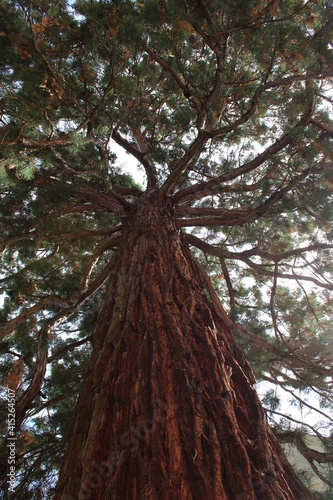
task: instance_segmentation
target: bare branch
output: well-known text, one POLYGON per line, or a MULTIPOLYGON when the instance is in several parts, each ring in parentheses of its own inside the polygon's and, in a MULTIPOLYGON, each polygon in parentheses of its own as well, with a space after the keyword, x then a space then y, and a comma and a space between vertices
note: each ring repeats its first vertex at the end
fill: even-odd
MULTIPOLYGON (((305 406, 311 410, 312 412, 316 412, 323 416, 324 418, 330 420, 333 424, 333 418, 319 409, 310 404, 295 394, 295 392, 287 388, 285 383, 281 382, 278 377, 273 374, 271 369, 270 368, 272 367, 269 367, 272 377, 265 376, 265 380, 275 385, 279 385, 282 389, 288 393, 303 406, 305 406)), ((278 376, 281 376, 280 372, 278 372, 278 376)))
MULTIPOLYGON (((315 79, 320 79, 324 76, 317 73, 308 73, 301 75, 294 75, 284 78, 279 78, 270 82, 265 83, 258 87, 255 92, 251 101, 251 104, 248 110, 239 119, 232 123, 219 129, 208 132, 210 138, 215 138, 220 137, 236 129, 238 126, 243 124, 249 120, 254 114, 256 112, 261 94, 273 88, 278 87, 288 86, 296 82, 305 81, 303 82, 311 81, 315 79)), ((298 125, 306 125, 313 111, 314 100, 311 100, 300 120, 298 125)), ((331 74, 331 69, 328 73, 331 74)))
POLYGON ((115 130, 114 130, 112 134, 112 139, 119 145, 125 149, 129 153, 133 156, 142 164, 145 169, 148 181, 151 186, 156 186, 157 182, 155 168, 151 159, 147 157, 148 152, 142 152, 130 143, 124 138, 115 130))
POLYGON ((47 363, 51 363, 56 360, 62 355, 73 349, 82 345, 92 340, 92 336, 88 336, 75 342, 70 343, 65 346, 60 348, 47 358, 47 363))
MULTIPOLYGON (((184 203, 187 201, 193 201, 211 194, 217 193, 219 188, 222 183, 232 180, 240 176, 250 172, 262 165, 265 161, 278 152, 284 149, 292 140, 292 134, 289 133, 284 135, 255 158, 249 162, 236 169, 231 172, 224 173, 207 182, 199 183, 184 189, 174 195, 173 199, 174 199, 176 203, 184 203)), ((313 110, 313 102, 311 100, 299 121, 294 128, 304 126, 308 123, 313 110)), ((226 133, 233 129, 231 124, 224 128, 226 133)), ((257 102, 258 100, 258 96, 257 98, 252 98, 257 102)), ((261 88, 270 84, 266 84, 259 88, 261 88)), ((253 104, 255 107, 257 104, 253 104)), ((257 93, 259 89, 255 92, 257 93)))
POLYGON ((145 165, 144 165, 147 177, 147 187, 150 188, 157 187, 158 185, 156 170, 152 159, 149 153, 150 149, 147 144, 139 128, 136 124, 131 124, 131 128, 133 136, 138 146, 139 150, 142 154, 145 161, 145 165))
MULTIPOLYGON (((292 280, 297 281, 297 280, 310 282, 319 287, 329 290, 333 290, 333 284, 324 282, 314 277, 310 276, 305 276, 294 273, 290 274, 289 273, 277 272, 276 276, 281 279, 292 280)), ((261 266, 256 264, 248 258, 241 259, 251 268, 255 270, 262 275, 274 277, 276 272, 265 269, 261 266)))
MULTIPOLYGON (((264 411, 265 410, 268 417, 269 418, 275 423, 275 422, 272 417, 269 417, 269 414, 272 414, 280 416, 288 420, 297 424, 302 427, 308 427, 318 438, 318 439, 322 440, 323 438, 320 433, 319 433, 315 427, 305 422, 300 421, 292 417, 288 414, 279 412, 278 411, 267 408, 264 407, 264 411)), ((278 438, 278 433, 277 436, 278 438)))

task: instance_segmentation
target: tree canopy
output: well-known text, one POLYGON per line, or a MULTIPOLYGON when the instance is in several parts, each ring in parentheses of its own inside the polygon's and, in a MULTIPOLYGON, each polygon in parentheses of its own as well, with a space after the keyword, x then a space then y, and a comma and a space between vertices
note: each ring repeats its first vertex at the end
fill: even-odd
MULTIPOLYGON (((282 442, 294 442, 320 476, 333 488, 333 480, 324 474, 319 464, 332 462, 333 353, 332 324, 333 172, 330 109, 332 102, 332 2, 328 0, 211 0, 110 1, 84 0, 1 0, 0 5, 0 201, 1 290, 4 300, 0 314, 1 384, 16 390, 17 458, 17 498, 28 498, 32 489, 38 499, 51 496, 64 450, 75 403, 91 352, 91 340, 117 250, 124 215, 145 193, 157 191, 172 201, 179 227, 199 264, 208 273, 207 293, 220 299, 229 324, 255 373, 269 421, 282 442), (114 146, 121 147, 138 165, 145 180, 139 186, 126 171, 126 159, 119 163, 114 146), (328 453, 319 453, 306 447, 306 433, 317 434, 328 453), (281 403, 287 399, 299 412, 297 417, 281 403)), ((4 397, 1 407, 3 445, 1 449, 2 470, 5 475, 7 459, 6 436, 7 407, 4 397)))

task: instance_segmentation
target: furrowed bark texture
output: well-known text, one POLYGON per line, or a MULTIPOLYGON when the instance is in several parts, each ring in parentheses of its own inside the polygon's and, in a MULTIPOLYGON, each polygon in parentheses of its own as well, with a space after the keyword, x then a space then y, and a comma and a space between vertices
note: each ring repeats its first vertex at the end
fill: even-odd
POLYGON ((177 226, 170 200, 157 198, 151 193, 135 207, 124 222, 123 234, 108 293, 99 316, 91 362, 76 408, 68 447, 61 471, 55 499, 111 499, 115 500, 228 499, 233 500, 256 499, 309 499, 311 495, 295 474, 267 425, 255 390, 253 373, 207 293, 196 264, 177 226))

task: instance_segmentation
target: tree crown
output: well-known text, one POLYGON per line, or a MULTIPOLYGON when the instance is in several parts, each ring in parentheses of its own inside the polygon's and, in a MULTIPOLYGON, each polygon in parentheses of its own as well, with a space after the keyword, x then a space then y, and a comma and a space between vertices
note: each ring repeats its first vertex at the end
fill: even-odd
POLYGON ((270 388, 264 397, 269 419, 283 431, 294 429, 314 432, 328 445, 322 435, 331 433, 332 341, 330 337, 332 302, 332 131, 330 120, 332 61, 332 6, 330 1, 309 2, 288 0, 164 1, 5 1, 0 5, 1 97, 0 145, 2 287, 4 301, 0 316, 3 384, 17 389, 20 430, 21 492, 30 490, 26 478, 34 471, 33 482, 45 489, 58 465, 54 449, 62 450, 72 407, 90 352, 89 343, 126 214, 149 191, 172 200, 179 227, 202 267, 207 270, 258 379, 285 390, 300 408, 313 410, 308 394, 317 394, 320 425, 279 419, 279 399, 270 388), (115 143, 136 160, 146 179, 146 188, 136 184, 117 162, 115 143))

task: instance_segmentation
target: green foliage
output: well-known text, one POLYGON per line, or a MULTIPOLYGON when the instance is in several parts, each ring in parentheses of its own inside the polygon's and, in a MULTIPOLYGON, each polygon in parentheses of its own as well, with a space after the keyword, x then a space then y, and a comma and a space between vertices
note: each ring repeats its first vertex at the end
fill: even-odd
POLYGON ((260 383, 271 384, 262 398, 272 425, 292 430, 300 426, 285 415, 281 420, 283 393, 303 411, 315 396, 328 433, 331 428, 332 390, 330 378, 333 367, 332 320, 332 127, 330 119, 332 63, 331 34, 331 1, 201 1, 80 0, 30 1, 1 0, 0 5, 0 242, 1 262, 0 291, 4 298, 0 313, 1 341, 0 380, 16 386, 18 399, 27 392, 46 352, 46 376, 24 415, 19 437, 22 457, 18 467, 19 498, 51 498, 72 415, 72 410, 90 356, 90 342, 104 295, 108 270, 117 246, 113 238, 124 214, 120 208, 136 202, 143 190, 117 163, 115 142, 144 167, 148 181, 162 185, 172 172, 177 178, 168 191, 181 226, 202 240, 193 254, 208 273, 229 317, 252 333, 253 337, 234 331, 260 383), (198 211, 196 222, 190 221, 192 208, 198 211))

